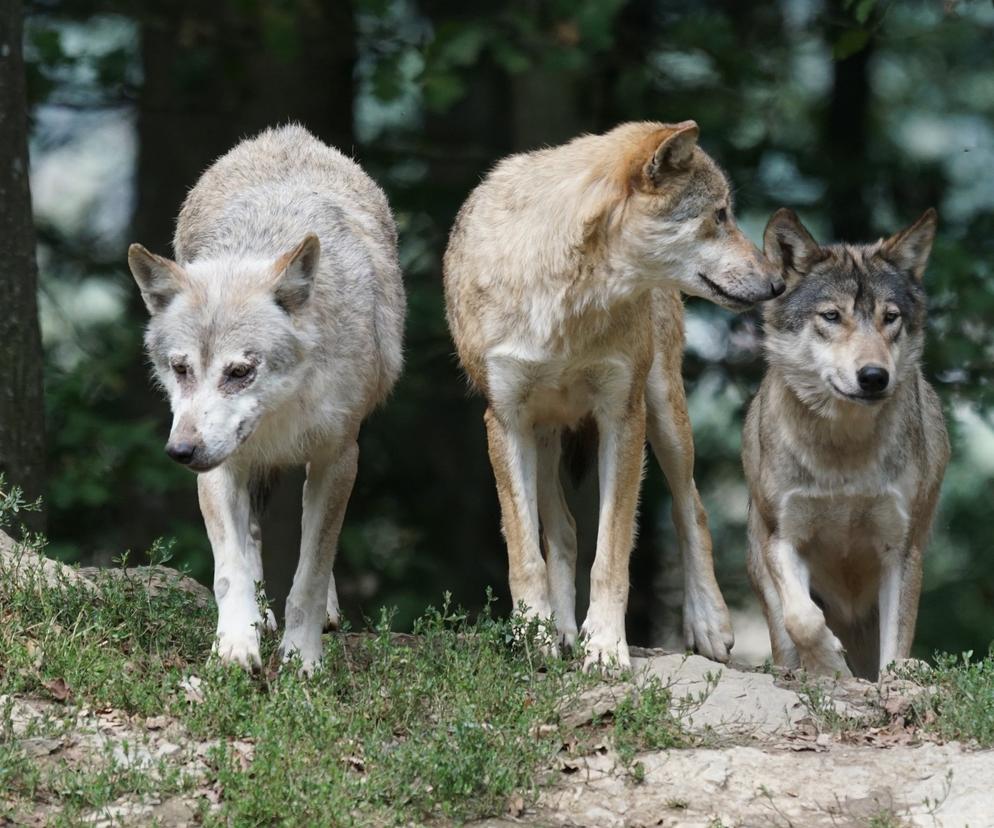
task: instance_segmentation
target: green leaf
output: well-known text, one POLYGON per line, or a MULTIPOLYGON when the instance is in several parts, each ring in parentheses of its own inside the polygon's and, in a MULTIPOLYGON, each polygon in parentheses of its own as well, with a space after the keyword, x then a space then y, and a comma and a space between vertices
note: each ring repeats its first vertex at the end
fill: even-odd
POLYGON ((865 48, 869 40, 870 35, 869 31, 861 29, 850 29, 842 33, 833 46, 833 58, 836 60, 843 60, 855 54, 865 48))
POLYGON ((445 110, 462 97, 465 92, 465 84, 453 73, 437 73, 427 76, 424 80, 423 89, 425 100, 428 106, 438 111, 445 110))
POLYGON ((855 19, 861 24, 865 24, 869 18, 876 4, 877 0, 856 0, 854 12, 855 19))

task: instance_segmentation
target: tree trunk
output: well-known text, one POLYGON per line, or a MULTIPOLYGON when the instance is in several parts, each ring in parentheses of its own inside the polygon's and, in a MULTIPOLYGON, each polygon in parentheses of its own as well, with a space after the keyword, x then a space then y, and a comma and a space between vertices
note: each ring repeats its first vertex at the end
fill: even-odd
POLYGON ((19 485, 30 499, 43 494, 45 478, 45 449, 43 383, 43 356, 37 309, 37 272, 35 256, 35 236, 28 175, 27 114, 22 47, 22 12, 20 0, 0 0, 0 472, 6 476, 8 485, 19 485))
POLYGON ((874 183, 866 174, 876 168, 870 157, 870 139, 869 107, 871 93, 869 81, 869 68, 875 43, 872 35, 866 45, 853 54, 833 62, 833 82, 825 127, 827 155, 826 180, 828 184, 827 198, 834 238, 855 241, 866 238, 872 231, 866 193, 874 183))

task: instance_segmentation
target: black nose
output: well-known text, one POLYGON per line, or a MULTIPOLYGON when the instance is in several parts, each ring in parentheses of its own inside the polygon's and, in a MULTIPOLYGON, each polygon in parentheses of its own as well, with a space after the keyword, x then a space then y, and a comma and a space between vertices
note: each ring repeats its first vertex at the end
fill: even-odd
POLYGON ((165 450, 168 456, 177 462, 186 465, 190 463, 196 451, 196 446, 192 443, 187 442, 171 443, 166 444, 165 450))
POLYGON ((857 377, 860 388, 869 393, 878 393, 886 389, 889 381, 889 372, 884 368, 877 365, 868 365, 861 368, 857 373, 857 377))
POLYGON ((771 294, 774 298, 783 294, 787 288, 782 278, 778 278, 770 283, 771 294))

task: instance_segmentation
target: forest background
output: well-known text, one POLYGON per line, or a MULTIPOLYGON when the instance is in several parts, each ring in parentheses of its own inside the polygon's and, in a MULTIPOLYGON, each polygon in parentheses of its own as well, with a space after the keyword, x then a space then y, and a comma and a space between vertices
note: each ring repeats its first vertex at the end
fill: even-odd
MULTIPOLYGON (((737 219, 756 242, 772 210, 793 206, 820 240, 871 240, 907 225, 931 205, 939 210, 940 228, 926 280, 931 305, 925 372, 940 392, 954 444, 927 563, 916 649, 986 652, 994 630, 994 63, 994 4, 985 0, 783 0, 772 2, 641 0, 421 0, 174 0, 30 0, 20 20, 14 3, 3 0, 0 25, 0 149, 6 194, 23 184, 17 122, 27 126, 33 213, 24 198, 0 198, 0 472, 46 503, 41 519, 55 554, 66 560, 107 565, 127 549, 136 562, 159 536, 174 539, 173 560, 209 583, 211 555, 197 509, 194 477, 165 457, 169 407, 152 385, 140 342, 146 313, 126 266, 125 251, 132 240, 168 255, 176 213, 186 191, 214 158, 265 126, 295 120, 352 156, 384 187, 396 213, 409 306, 406 371, 389 403, 371 418, 362 432, 360 472, 343 530, 336 573, 345 612, 355 625, 392 606, 401 629, 445 591, 472 611, 492 586, 502 612, 509 608, 498 505, 486 452, 481 400, 468 395, 444 322, 440 265, 448 230, 463 199, 498 158, 634 120, 698 121, 703 143, 734 181, 737 219), (7 38, 22 38, 26 94, 18 91, 19 55, 7 38)), ((697 480, 711 519, 720 582, 731 605, 746 608, 751 601, 744 568, 746 495, 738 456, 743 409, 763 373, 758 314, 735 316, 699 300, 688 300, 685 374, 697 447, 697 480)), ((632 644, 678 644, 681 579, 662 473, 650 462, 643 494, 628 624, 632 644)), ((275 493, 263 532, 270 596, 285 595, 296 562, 300 473, 286 475, 275 493)), ((597 492, 589 480, 572 495, 581 535, 581 574, 592 555, 597 492)))

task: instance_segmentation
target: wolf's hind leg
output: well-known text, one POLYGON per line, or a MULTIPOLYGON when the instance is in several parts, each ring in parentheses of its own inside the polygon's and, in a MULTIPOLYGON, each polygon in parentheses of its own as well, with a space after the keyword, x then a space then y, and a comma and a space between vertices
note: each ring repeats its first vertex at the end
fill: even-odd
POLYGON ((679 360, 667 359, 657 352, 646 386, 647 419, 646 428, 649 441, 671 491, 673 504, 672 513, 684 568, 683 632, 686 646, 711 659, 727 663, 734 638, 730 616, 715 577, 711 539, 707 517, 693 478, 694 446, 679 360))
POLYGON ((324 623, 324 631, 334 631, 340 629, 341 623, 341 615, 334 573, 332 572, 330 577, 326 603, 326 617, 324 623))
MULTIPOLYGON (((250 556, 260 562, 260 567, 257 579, 257 591, 261 590, 263 578, 261 563, 262 559, 262 533, 258 515, 253 508, 250 519, 248 541, 251 545, 255 547, 250 556)), ((275 632, 277 628, 276 618, 272 610, 267 606, 265 610, 261 632, 275 632)))
POLYGON ((303 497, 302 532, 300 556, 286 608, 286 627, 281 646, 284 659, 294 654, 300 657, 304 674, 310 674, 321 660, 322 652, 321 634, 327 614, 327 604, 333 564, 339 535, 357 471, 359 446, 350 440, 344 448, 315 453, 308 464, 303 497))
POLYGON ((577 547, 575 523, 569 509, 559 476, 561 451, 561 430, 553 427, 537 428, 538 510, 545 547, 548 585, 551 606, 561 644, 572 648, 577 638, 577 629, 575 605, 575 586, 577 547))
POLYGON ((231 464, 225 464, 216 469, 198 476, 198 493, 201 510, 214 556, 214 591, 218 609, 218 623, 214 650, 223 662, 239 664, 246 669, 255 670, 261 668, 260 645, 260 631, 264 624, 256 596, 256 587, 263 581, 261 547, 257 530, 253 533, 248 477, 231 464))

